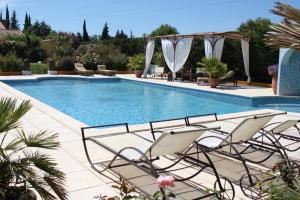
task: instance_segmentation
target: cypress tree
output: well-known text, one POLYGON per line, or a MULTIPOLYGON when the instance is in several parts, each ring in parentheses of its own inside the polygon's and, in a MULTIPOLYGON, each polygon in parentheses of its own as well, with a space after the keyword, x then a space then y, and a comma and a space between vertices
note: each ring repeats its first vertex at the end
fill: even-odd
POLYGON ((31 26, 31 21, 30 16, 26 13, 25 17, 24 26, 24 27, 23 31, 27 31, 31 26))
POLYGON ((10 22, 9 11, 7 3, 6 5, 6 17, 8 30, 10 27, 10 22))
POLYGON ((0 13, 0 20, 4 19, 2 17, 2 10, 0 13))
POLYGON ((86 27, 86 20, 84 20, 83 27, 83 34, 82 38, 83 36, 83 41, 89 41, 89 37, 86 27))
POLYGON ((16 14, 16 12, 14 9, 12 14, 11 21, 11 29, 14 30, 19 30, 19 26, 16 14))
POLYGON ((108 22, 106 22, 103 28, 102 34, 100 38, 102 40, 106 40, 110 38, 109 33, 109 29, 107 23, 108 22))

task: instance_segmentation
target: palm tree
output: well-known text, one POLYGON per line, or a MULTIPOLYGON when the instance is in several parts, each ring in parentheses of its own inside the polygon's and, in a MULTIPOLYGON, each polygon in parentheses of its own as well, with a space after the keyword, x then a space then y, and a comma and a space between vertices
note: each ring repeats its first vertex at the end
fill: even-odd
POLYGON ((15 99, 9 98, 1 98, 0 101, 0 199, 18 199, 14 196, 17 190, 19 194, 26 194, 19 191, 21 187, 26 191, 26 185, 35 189, 43 199, 52 200, 59 198, 60 199, 67 199, 67 192, 64 185, 65 179, 64 173, 58 170, 56 162, 47 155, 39 151, 42 149, 55 149, 59 147, 59 142, 57 142, 57 134, 49 134, 45 131, 34 134, 26 134, 20 127, 20 118, 24 116, 30 109, 31 105, 29 101, 24 101, 20 103, 15 99))
POLYGON ((279 3, 281 2, 276 2, 275 8, 271 10, 271 12, 285 18, 279 23, 271 26, 271 31, 266 34, 266 43, 271 46, 285 48, 291 48, 296 50, 300 50, 300 10, 293 7, 287 4, 279 3))

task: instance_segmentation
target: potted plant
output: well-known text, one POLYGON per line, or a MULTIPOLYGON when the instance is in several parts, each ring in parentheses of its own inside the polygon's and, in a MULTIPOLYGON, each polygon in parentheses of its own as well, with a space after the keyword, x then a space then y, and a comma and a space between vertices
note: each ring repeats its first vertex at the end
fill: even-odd
POLYGON ((145 58, 144 54, 136 54, 138 55, 134 55, 134 56, 129 58, 129 60, 128 67, 136 72, 135 73, 135 74, 137 78, 141 78, 142 75, 144 71, 145 62, 145 58))
POLYGON ((218 59, 214 58, 203 58, 201 61, 201 65, 204 67, 206 72, 209 76, 210 77, 209 81, 210 85, 212 88, 216 88, 220 81, 219 78, 220 77, 227 73, 227 65, 219 61, 218 59))
POLYGON ((29 188, 33 188, 39 194, 42 199, 56 199, 56 195, 59 199, 63 200, 67 199, 67 192, 65 186, 65 174, 58 169, 57 164, 51 157, 41 151, 44 149, 53 150, 58 148, 60 144, 57 140, 58 134, 48 134, 45 130, 34 134, 25 133, 20 126, 20 119, 30 110, 31 106, 30 101, 17 102, 17 99, 7 98, 0 98, 0 135, 1 139, 0 152, 0 199, 12 200, 18 200, 25 199, 32 200, 36 199, 36 194, 29 188))
POLYGON ((268 71, 269 75, 273 76, 272 77, 272 87, 274 94, 277 94, 277 88, 278 72, 278 66, 279 65, 276 64, 268 66, 268 71))

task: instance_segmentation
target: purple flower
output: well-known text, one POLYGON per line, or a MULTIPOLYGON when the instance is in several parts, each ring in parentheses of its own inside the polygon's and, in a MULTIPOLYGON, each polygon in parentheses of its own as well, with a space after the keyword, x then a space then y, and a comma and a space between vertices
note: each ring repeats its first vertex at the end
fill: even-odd
POLYGON ((276 64, 268 66, 268 71, 269 75, 273 75, 271 76, 276 75, 278 74, 278 64, 276 64))

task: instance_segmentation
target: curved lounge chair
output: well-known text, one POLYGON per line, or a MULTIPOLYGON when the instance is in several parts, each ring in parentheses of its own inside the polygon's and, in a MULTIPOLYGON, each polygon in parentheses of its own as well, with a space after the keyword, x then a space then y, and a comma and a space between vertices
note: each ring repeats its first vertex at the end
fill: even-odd
POLYGON ((99 74, 107 76, 115 76, 117 72, 116 70, 107 70, 106 65, 97 65, 97 67, 99 74))
POLYGON ((93 75, 94 73, 94 71, 93 70, 89 70, 85 69, 83 64, 79 63, 75 63, 74 65, 75 69, 76 72, 81 75, 88 76, 93 75))

